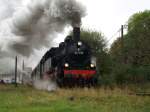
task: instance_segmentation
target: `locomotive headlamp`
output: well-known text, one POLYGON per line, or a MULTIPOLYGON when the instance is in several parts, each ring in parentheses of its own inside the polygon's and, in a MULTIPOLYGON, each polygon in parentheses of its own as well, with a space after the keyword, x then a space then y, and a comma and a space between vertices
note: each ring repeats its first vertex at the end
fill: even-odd
POLYGON ((80 40, 78 43, 78 46, 82 46, 82 42, 80 40))
POLYGON ((66 68, 70 66, 69 65, 68 63, 65 63, 65 66, 66 68))
POLYGON ((96 66, 93 64, 91 64, 90 67, 93 68, 96 66))

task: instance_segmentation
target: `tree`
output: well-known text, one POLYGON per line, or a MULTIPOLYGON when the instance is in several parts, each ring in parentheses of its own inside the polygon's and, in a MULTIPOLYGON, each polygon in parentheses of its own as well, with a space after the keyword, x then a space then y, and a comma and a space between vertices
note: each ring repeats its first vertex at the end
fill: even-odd
POLYGON ((94 31, 87 29, 81 29, 81 40, 85 41, 91 48, 94 55, 98 55, 105 52, 106 50, 106 43, 104 39, 104 35, 103 37, 102 33, 95 31, 94 31))
POLYGON ((137 13, 130 17, 132 18, 129 19, 128 26, 128 32, 127 36, 128 35, 126 39, 126 49, 130 55, 129 56, 130 59, 133 59, 129 62, 133 64, 131 65, 141 66, 150 65, 150 44, 149 46, 150 42, 150 11, 146 10, 147 11, 137 13))
POLYGON ((123 55, 121 51, 122 51, 122 41, 121 43, 122 39, 120 37, 116 39, 111 46, 110 51, 111 52, 109 52, 111 56, 113 61, 116 63, 121 63, 122 59, 122 55, 123 55))
POLYGON ((128 22, 128 31, 126 35, 124 35, 123 42, 123 47, 121 38, 118 38, 112 45, 110 50, 110 54, 112 58, 114 61, 115 65, 113 71, 115 75, 116 73, 116 77, 118 80, 122 80, 122 82, 129 80, 132 82, 143 82, 150 79, 150 44, 149 46, 150 40, 150 11, 146 10, 147 11, 137 13, 130 17, 129 21, 128 22), (123 80, 119 78, 124 78, 123 80), (120 65, 121 62, 121 67, 120 65))

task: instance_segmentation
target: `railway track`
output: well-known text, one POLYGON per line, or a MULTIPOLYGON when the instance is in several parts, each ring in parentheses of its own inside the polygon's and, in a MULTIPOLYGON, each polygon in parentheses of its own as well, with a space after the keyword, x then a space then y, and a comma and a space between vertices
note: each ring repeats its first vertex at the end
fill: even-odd
POLYGON ((139 96, 150 96, 150 92, 137 92, 136 95, 139 96))

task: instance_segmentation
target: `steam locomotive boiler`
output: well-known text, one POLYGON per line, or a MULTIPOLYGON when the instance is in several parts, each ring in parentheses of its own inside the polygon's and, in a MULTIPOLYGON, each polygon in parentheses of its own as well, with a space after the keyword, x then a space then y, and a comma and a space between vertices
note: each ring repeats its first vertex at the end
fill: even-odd
POLYGON ((32 73, 32 78, 33 80, 44 79, 45 77, 48 78, 48 77, 56 81, 59 86, 81 85, 92 85, 96 84, 97 80, 96 75, 96 59, 92 54, 90 46, 86 43, 80 39, 80 28, 76 27, 74 28, 73 29, 73 36, 67 36, 65 40, 59 44, 59 47, 54 47, 49 50, 42 58, 39 63, 35 68, 32 73))

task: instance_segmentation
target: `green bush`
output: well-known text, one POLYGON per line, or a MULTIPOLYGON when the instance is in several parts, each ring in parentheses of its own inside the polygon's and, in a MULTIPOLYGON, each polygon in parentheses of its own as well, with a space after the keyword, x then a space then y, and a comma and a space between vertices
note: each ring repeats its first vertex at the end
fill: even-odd
POLYGON ((115 82, 118 84, 122 84, 137 83, 145 83, 150 81, 150 67, 146 66, 132 67, 134 66, 128 65, 116 65, 118 66, 114 67, 113 74, 115 78, 115 82))

